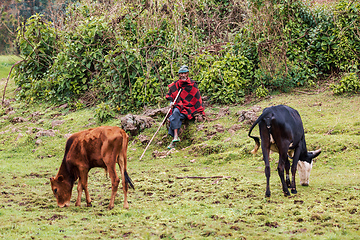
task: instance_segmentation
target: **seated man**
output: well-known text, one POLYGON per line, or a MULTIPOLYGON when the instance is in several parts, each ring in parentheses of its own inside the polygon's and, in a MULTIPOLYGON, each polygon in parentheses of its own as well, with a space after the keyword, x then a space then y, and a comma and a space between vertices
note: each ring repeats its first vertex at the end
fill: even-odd
POLYGON ((180 141, 178 134, 178 130, 179 130, 184 119, 193 119, 197 114, 197 120, 202 122, 202 118, 205 114, 200 93, 198 89, 197 83, 189 78, 189 71, 188 66, 184 65, 179 70, 179 79, 168 86, 169 91, 165 98, 171 101, 170 106, 173 108, 170 113, 171 114, 169 118, 170 122, 168 133, 174 138, 168 147, 170 149, 175 147, 175 143, 180 141), (176 102, 174 101, 181 88, 180 94, 176 102))

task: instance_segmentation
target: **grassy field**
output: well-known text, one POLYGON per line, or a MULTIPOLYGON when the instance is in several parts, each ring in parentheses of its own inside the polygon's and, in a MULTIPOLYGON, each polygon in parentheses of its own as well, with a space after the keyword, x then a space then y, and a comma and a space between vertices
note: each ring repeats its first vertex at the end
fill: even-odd
POLYGON ((0 79, 5 78, 7 78, 10 69, 13 64, 20 60, 21 59, 17 56, 13 55, 0 55, 0 79))
MULTIPOLYGON (((89 188, 93 207, 87 207, 83 197, 82 207, 75 207, 76 186, 73 190, 72 207, 59 209, 50 189, 49 178, 55 176, 62 161, 66 139, 64 135, 88 128, 89 123, 99 126, 94 117, 94 109, 84 109, 74 112, 45 104, 29 105, 19 102, 12 102, 15 113, 7 118, 4 114, 0 119, 0 238, 5 239, 107 239, 111 238, 140 239, 329 239, 360 239, 360 96, 336 97, 325 86, 307 94, 295 91, 288 94, 282 94, 254 103, 242 106, 228 106, 230 114, 213 121, 191 124, 188 130, 189 136, 182 136, 182 141, 176 149, 164 158, 154 158, 152 154, 155 150, 164 152, 170 140, 164 127, 157 135, 141 162, 139 159, 145 147, 135 138, 130 140, 128 151, 128 172, 135 184, 135 190, 130 190, 128 197, 130 208, 126 210, 122 208, 123 193, 119 190, 113 210, 107 210, 112 185, 102 169, 92 169, 89 175, 89 188), (297 109, 302 116, 309 151, 322 147, 322 152, 314 164, 309 187, 297 186, 298 194, 285 197, 282 192, 280 180, 276 171, 278 154, 271 155, 271 198, 265 198, 265 175, 261 152, 254 156, 249 153, 254 145, 253 140, 247 137, 248 125, 238 122, 237 112, 256 105, 262 108, 278 104, 286 104, 297 109), (42 129, 55 131, 55 136, 35 136, 42 129), (203 179, 181 178, 187 176, 199 176, 203 177, 226 176, 226 178, 207 178, 203 179), (241 128, 234 133, 227 130, 235 124, 241 124, 241 128), (63 120, 64 124, 52 127, 52 120, 63 120), (12 123, 16 117, 26 118, 26 122, 12 123), (225 131, 216 131, 220 124, 225 131)), ((214 116, 227 106, 213 106, 206 107, 206 112, 214 116)), ((163 118, 159 117, 156 124, 142 133, 151 138, 163 118)), ((121 126, 120 119, 115 119, 105 124, 121 126)), ((12 92, 7 92, 6 97, 14 96, 12 92)), ((253 133, 258 134, 257 128, 253 133)))

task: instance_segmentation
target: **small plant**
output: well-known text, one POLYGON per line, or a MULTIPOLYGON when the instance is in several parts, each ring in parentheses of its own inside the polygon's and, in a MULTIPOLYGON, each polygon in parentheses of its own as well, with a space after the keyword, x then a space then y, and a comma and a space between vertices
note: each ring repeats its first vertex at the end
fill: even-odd
POLYGON ((356 93, 360 91, 360 82, 359 78, 356 73, 346 73, 341 79, 339 83, 340 84, 331 84, 330 87, 332 90, 334 94, 339 95, 346 93, 356 93))
POLYGON ((115 114, 113 110, 111 108, 109 104, 105 103, 101 102, 103 103, 98 104, 95 110, 95 116, 100 122, 104 122, 115 116, 115 114))
POLYGON ((265 97, 269 95, 269 91, 263 86, 259 86, 256 90, 255 93, 258 98, 260 98, 265 97))

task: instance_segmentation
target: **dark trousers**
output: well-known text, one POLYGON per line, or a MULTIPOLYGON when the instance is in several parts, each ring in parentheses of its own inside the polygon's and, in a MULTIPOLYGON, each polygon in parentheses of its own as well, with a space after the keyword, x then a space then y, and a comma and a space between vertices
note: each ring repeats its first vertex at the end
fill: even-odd
POLYGON ((170 122, 170 126, 168 132, 168 134, 174 137, 174 129, 180 129, 180 128, 182 124, 182 120, 186 119, 188 117, 184 114, 179 112, 181 111, 177 108, 174 108, 172 112, 172 113, 169 118, 170 122))

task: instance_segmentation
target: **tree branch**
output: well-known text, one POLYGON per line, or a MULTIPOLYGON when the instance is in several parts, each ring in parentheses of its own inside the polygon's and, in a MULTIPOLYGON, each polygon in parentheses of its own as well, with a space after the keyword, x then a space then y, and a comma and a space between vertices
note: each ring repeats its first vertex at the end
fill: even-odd
POLYGON ((2 107, 4 104, 4 102, 5 94, 8 83, 11 73, 14 67, 15 66, 24 61, 24 60, 24 59, 17 62, 12 66, 8 75, 6 83, 4 87, 2 102, 2 107))

